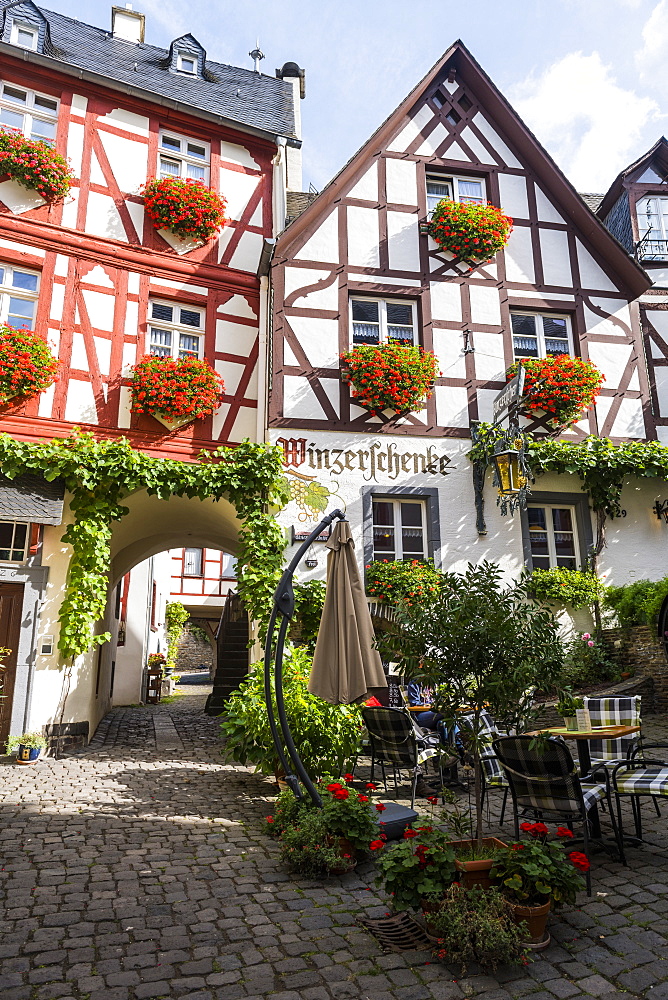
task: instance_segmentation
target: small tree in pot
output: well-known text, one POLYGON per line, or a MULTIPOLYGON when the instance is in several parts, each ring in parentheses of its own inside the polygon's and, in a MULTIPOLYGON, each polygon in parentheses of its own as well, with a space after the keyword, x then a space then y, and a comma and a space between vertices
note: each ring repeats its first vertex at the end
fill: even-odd
POLYGON ((383 638, 383 650, 389 659, 399 660, 398 671, 408 677, 420 679, 437 690, 435 705, 451 725, 458 724, 473 759, 475 770, 476 827, 478 840, 482 845, 482 786, 480 760, 485 744, 485 713, 491 714, 499 724, 514 728, 525 725, 532 711, 527 706, 529 690, 535 686, 548 687, 560 673, 563 661, 563 649, 558 633, 558 623, 553 615, 528 599, 526 577, 508 585, 503 584, 501 569, 493 563, 483 562, 477 566, 471 563, 463 574, 445 573, 442 586, 437 593, 414 605, 399 604, 396 613, 398 629, 383 638), (462 728, 462 708, 467 708, 468 723, 462 728))

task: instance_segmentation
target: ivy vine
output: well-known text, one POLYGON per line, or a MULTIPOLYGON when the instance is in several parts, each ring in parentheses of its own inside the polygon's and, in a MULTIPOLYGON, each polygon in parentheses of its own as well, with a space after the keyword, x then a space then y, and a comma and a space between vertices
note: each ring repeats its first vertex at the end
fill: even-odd
POLYGON ((270 510, 287 502, 288 497, 282 482, 282 450, 276 446, 247 442, 201 454, 199 463, 151 457, 133 448, 127 440, 96 440, 92 433, 75 432, 71 437, 35 443, 20 441, 0 433, 0 463, 4 476, 11 479, 25 473, 41 474, 47 481, 62 479, 69 493, 74 520, 66 529, 61 539, 73 547, 60 615, 59 649, 66 658, 74 657, 110 639, 108 633, 94 635, 95 626, 104 615, 107 602, 112 526, 129 512, 122 501, 140 489, 163 500, 175 496, 218 500, 224 497, 233 505, 240 520, 238 564, 238 590, 251 619, 262 621, 268 617, 272 596, 282 569, 285 536, 270 510))

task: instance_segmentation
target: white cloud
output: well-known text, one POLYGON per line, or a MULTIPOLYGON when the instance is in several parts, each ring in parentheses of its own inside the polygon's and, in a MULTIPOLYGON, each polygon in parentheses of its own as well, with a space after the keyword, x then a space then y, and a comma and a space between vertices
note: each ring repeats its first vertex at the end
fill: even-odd
POLYGON ((660 116, 657 101, 620 86, 597 52, 587 55, 575 51, 556 61, 539 76, 532 74, 510 90, 509 99, 520 115, 553 156, 564 172, 579 190, 605 191, 616 174, 643 151, 640 141, 646 126, 660 116))
POLYGON ((650 14, 642 29, 642 36, 643 46, 635 54, 636 64, 642 78, 651 77, 655 83, 654 70, 659 69, 663 75, 666 58, 668 54, 668 0, 660 0, 650 14))

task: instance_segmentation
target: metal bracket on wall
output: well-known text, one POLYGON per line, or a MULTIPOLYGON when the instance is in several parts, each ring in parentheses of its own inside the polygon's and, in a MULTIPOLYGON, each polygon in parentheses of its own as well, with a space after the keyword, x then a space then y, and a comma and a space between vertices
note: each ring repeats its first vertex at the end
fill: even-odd
POLYGON ((487 529, 484 514, 484 488, 486 468, 487 467, 485 462, 479 460, 472 463, 472 469, 474 492, 474 499, 476 511, 476 529, 479 535, 487 535, 487 529))

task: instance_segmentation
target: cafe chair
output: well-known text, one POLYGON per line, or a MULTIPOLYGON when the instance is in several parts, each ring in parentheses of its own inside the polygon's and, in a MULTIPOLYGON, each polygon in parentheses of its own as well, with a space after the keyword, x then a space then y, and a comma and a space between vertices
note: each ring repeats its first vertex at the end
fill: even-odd
POLYGON ((620 833, 623 829, 622 822, 621 799, 624 795, 629 797, 631 805, 636 837, 642 841, 641 796, 651 797, 659 816, 658 800, 662 797, 668 797, 668 763, 665 759, 668 744, 664 742, 639 741, 631 752, 628 760, 619 762, 612 770, 611 775, 612 788, 616 798, 618 822, 620 833), (651 751, 663 750, 661 755, 651 751))
MULTIPOLYGON (((584 780, 580 778, 568 746, 559 737, 546 737, 537 746, 535 737, 529 735, 500 737, 493 742, 493 748, 508 778, 513 805, 515 837, 519 839, 519 811, 531 811, 537 819, 561 821, 569 825, 579 821, 583 829, 584 853, 588 855, 589 841, 589 812, 601 802, 607 802, 615 840, 622 864, 626 865, 622 841, 612 807, 610 775, 605 767, 599 767, 584 780)), ((591 894, 591 875, 587 871, 587 892, 591 894)))
POLYGON ((396 770, 408 770, 411 775, 411 809, 414 804, 417 783, 422 771, 422 765, 431 760, 438 763, 442 781, 443 776, 441 766, 443 749, 438 735, 424 733, 406 710, 400 708, 372 707, 364 707, 361 712, 369 737, 371 756, 371 781, 373 781, 376 765, 380 766, 385 784, 385 766, 393 767, 396 791, 397 795, 396 770))
MULTIPOLYGON (((641 696, 634 696, 601 698, 591 697, 584 697, 584 707, 589 710, 592 727, 627 725, 628 726, 641 726, 641 696)), ((590 754, 593 766, 600 764, 608 766, 627 760, 641 736, 641 732, 614 739, 593 739, 589 741, 590 754)))
MULTIPOLYGON (((493 741, 507 734, 499 729, 496 722, 488 712, 481 712, 479 720, 480 724, 480 741, 482 745, 480 758, 482 782, 482 805, 484 806, 485 797, 488 789, 503 789, 503 797, 500 816, 499 825, 503 825, 509 789, 509 782, 494 749, 493 741)), ((462 715, 458 722, 460 739, 466 747, 467 741, 467 729, 471 733, 474 718, 472 714, 467 713, 462 715)))

